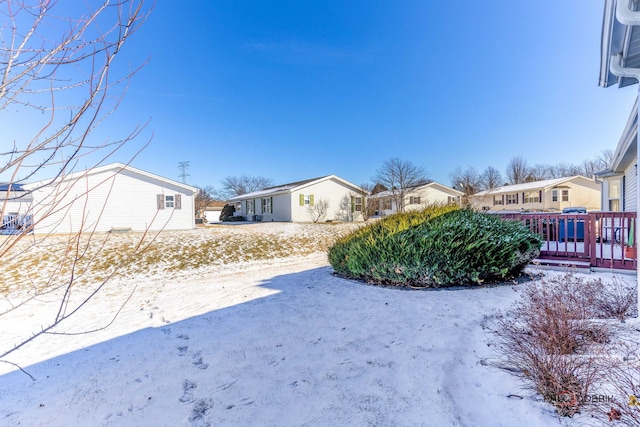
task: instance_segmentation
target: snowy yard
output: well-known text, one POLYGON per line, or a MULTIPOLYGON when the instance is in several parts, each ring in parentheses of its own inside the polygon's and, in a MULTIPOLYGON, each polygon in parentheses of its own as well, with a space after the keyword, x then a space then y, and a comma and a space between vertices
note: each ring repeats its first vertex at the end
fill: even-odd
MULTIPOLYGON (((8 364, 0 364, 0 425, 90 426, 267 425, 292 426, 378 425, 383 426, 561 426, 551 406, 523 391, 513 377, 484 363, 492 356, 482 324, 485 317, 509 306, 518 296, 517 287, 526 285, 431 291, 404 291, 370 286, 334 277, 325 257, 326 244, 345 226, 280 224, 247 224, 165 234, 158 242, 188 244, 187 239, 204 240, 223 237, 250 242, 259 236, 298 242, 276 257, 230 259, 190 268, 157 267, 132 269, 115 279, 89 306, 61 325, 59 331, 77 335, 46 335, 6 358, 21 365, 36 381, 8 364), (80 333, 107 324, 136 285, 133 296, 109 328, 90 334, 80 333)), ((56 308, 56 294, 50 294, 0 317, 0 343, 16 342, 45 322, 56 308)), ((11 289, 10 299, 19 297, 20 291, 11 289)))

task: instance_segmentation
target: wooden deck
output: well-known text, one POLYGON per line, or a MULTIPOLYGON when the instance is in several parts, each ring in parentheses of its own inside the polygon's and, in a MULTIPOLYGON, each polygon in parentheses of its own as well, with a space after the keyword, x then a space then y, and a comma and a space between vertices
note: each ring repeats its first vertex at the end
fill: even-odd
POLYGON ((498 214, 504 219, 520 221, 531 230, 541 235, 543 242, 541 249, 540 260, 554 264, 571 264, 594 267, 609 268, 629 270, 637 270, 636 240, 635 236, 636 224, 636 212, 592 212, 585 214, 536 213, 518 213, 498 214))

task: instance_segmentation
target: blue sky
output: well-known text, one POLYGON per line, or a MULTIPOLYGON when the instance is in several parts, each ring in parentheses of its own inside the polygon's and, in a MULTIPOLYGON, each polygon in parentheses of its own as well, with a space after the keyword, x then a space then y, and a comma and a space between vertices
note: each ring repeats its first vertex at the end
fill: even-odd
MULTIPOLYGON (((357 184, 368 182, 382 162, 394 156, 424 167, 431 179, 449 185, 453 170, 472 166, 481 171, 491 165, 503 172, 510 158, 523 155, 530 164, 578 163, 616 146, 638 88, 598 88, 599 56, 603 1, 556 0, 471 2, 433 1, 172 1, 160 0, 140 31, 128 43, 125 61, 134 64, 149 56, 150 62, 132 79, 129 90, 110 127, 94 134, 97 139, 151 120, 141 140, 153 133, 152 143, 131 163, 136 167, 178 180, 178 161, 190 161, 189 184, 219 187, 224 176, 248 174, 269 177, 277 184, 334 173, 357 184)), ((114 159, 125 162, 137 146, 133 144, 114 159)))

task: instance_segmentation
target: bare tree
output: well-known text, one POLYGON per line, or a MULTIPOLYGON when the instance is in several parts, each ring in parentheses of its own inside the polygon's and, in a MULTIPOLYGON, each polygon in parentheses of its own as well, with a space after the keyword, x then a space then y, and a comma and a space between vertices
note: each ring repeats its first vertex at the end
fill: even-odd
MULTIPOLYGON (((124 45, 145 19, 144 0, 128 0, 92 2, 95 6, 75 16, 65 16, 65 9, 54 0, 19 1, 0 1, 0 15, 3 23, 0 27, 0 118, 4 123, 29 123, 28 132, 21 126, 6 126, 3 130, 0 158, 0 175, 10 188, 21 189, 19 194, 7 191, 1 203, 0 218, 4 218, 11 203, 21 203, 32 197, 34 192, 44 188, 53 188, 51 200, 39 208, 38 216, 31 216, 33 222, 26 223, 23 233, 13 234, 0 242, 0 256, 6 259, 41 243, 50 236, 35 237, 25 234, 55 212, 72 207, 68 204, 69 193, 79 191, 73 200, 81 206, 91 188, 63 188, 61 182, 78 167, 80 158, 91 167, 101 164, 117 150, 140 134, 143 127, 138 127, 123 138, 113 141, 89 142, 93 131, 106 121, 119 104, 128 80, 136 70, 117 68, 115 62, 124 45), (21 186, 39 177, 48 177, 37 186, 21 186)), ((113 272, 109 274, 80 299, 70 299, 77 278, 96 258, 103 244, 93 232, 95 225, 84 222, 75 225, 78 230, 66 237, 66 249, 60 267, 41 283, 30 277, 22 278, 32 286, 31 296, 11 305, 9 311, 17 309, 45 292, 59 291, 61 295, 56 315, 29 337, 11 347, 0 345, 0 361, 8 363, 7 356, 42 334, 60 333, 57 328, 60 324, 86 306, 89 300, 102 290, 113 272)), ((143 250, 144 235, 133 251, 143 250)))
POLYGON ((408 191, 413 187, 431 182, 430 181, 423 167, 415 165, 409 161, 401 160, 397 158, 391 158, 383 163, 383 164, 377 171, 373 180, 388 188, 392 194, 392 198, 399 212, 404 212, 405 206, 405 197, 408 191))
POLYGON ((313 205, 307 205, 307 213, 312 220, 314 224, 321 220, 325 218, 328 212, 330 205, 329 201, 326 199, 319 199, 321 200, 315 201, 313 205))
POLYGON ((455 189, 463 192, 467 196, 474 194, 481 190, 481 178, 477 171, 472 167, 469 167, 464 170, 458 168, 450 175, 452 186, 455 189))
POLYGON ((375 215, 380 208, 380 201, 376 198, 372 198, 371 196, 383 191, 387 191, 387 188, 380 184, 365 183, 360 185, 365 193, 365 205, 362 212, 365 221, 375 215))
POLYGON ((472 167, 469 167, 464 170, 457 168, 451 175, 451 179, 452 187, 459 191, 463 191, 462 204, 464 206, 469 206, 470 204, 469 197, 481 190, 481 178, 477 171, 472 167))
POLYGON ((598 166, 600 169, 600 171, 604 170, 611 166, 613 159, 614 152, 612 150, 608 149, 607 150, 603 150, 599 156, 597 158, 598 166))
POLYGON ((222 191, 226 198, 231 198, 263 189, 272 186, 273 184, 271 179, 259 176, 255 177, 251 176, 244 175, 240 176, 229 176, 224 178, 222 182, 222 191))
POLYGON ((513 157, 509 162, 506 169, 506 176, 509 184, 518 184, 526 182, 530 174, 530 170, 528 165, 526 161, 523 157, 513 157))
POLYGON ((216 192, 215 188, 211 186, 201 187, 195 186, 199 189, 194 198, 195 208, 195 212, 197 217, 203 217, 205 211, 208 204, 216 199, 216 192))
POLYGON ((504 181, 499 171, 493 166, 490 166, 486 168, 481 177, 481 190, 487 190, 491 189, 496 188, 503 185, 504 181))

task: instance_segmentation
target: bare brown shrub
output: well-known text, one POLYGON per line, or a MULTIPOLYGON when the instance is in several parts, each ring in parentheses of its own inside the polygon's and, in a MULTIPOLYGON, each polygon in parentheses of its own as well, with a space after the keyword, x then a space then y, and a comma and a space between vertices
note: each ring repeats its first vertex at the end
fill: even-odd
POLYGON ((611 282, 606 285, 602 284, 603 289, 594 296, 595 306, 601 318, 615 318, 624 321, 625 317, 636 315, 637 301, 637 292, 634 284, 630 284, 615 275, 611 282))
POLYGON ((526 387, 541 395, 545 401, 553 405, 560 416, 572 416, 580 411, 594 387, 602 382, 602 371, 598 363, 603 350, 602 344, 608 342, 610 333, 608 324, 596 320, 597 312, 594 301, 595 297, 602 288, 598 281, 587 281, 571 273, 530 283, 524 288, 521 298, 508 314, 497 317, 492 326, 493 338, 491 343, 499 355, 493 364, 521 378, 526 387))
POLYGON ((587 410, 593 419, 603 424, 607 423, 624 426, 640 426, 640 360, 639 353, 640 345, 637 341, 637 329, 630 335, 622 337, 622 341, 609 348, 608 357, 601 359, 599 369, 604 380, 603 388, 606 392, 606 401, 596 405, 590 405, 587 410))

